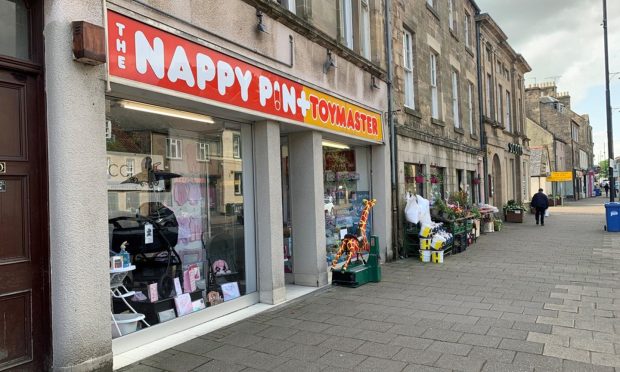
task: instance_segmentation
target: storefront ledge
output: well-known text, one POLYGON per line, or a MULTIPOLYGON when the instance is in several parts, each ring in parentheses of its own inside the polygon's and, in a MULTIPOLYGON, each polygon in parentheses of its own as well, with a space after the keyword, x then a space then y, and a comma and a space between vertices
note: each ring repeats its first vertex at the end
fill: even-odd
MULTIPOLYGON (((178 345, 250 317, 280 305, 271 305, 258 303, 259 296, 256 292, 208 309, 166 322, 114 340, 112 342, 114 358, 114 369, 116 370, 178 345)), ((293 285, 286 285, 286 299, 285 303, 321 289, 316 287, 305 287, 293 285)))
POLYGON ((96 358, 90 359, 77 365, 67 366, 53 366, 51 371, 58 372, 80 372, 103 371, 109 371, 112 367, 113 360, 112 353, 107 354, 96 358))
POLYGON ((433 118, 431 118, 431 123, 435 125, 442 126, 446 127, 445 126, 445 122, 441 120, 433 118))

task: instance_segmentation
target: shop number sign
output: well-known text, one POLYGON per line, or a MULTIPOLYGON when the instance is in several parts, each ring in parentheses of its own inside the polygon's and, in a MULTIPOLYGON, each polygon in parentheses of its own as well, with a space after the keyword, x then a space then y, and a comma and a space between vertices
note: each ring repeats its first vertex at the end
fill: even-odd
POLYGON ((219 52, 108 10, 108 34, 109 70, 111 76, 202 98, 214 105, 229 108, 233 106, 267 118, 306 125, 378 142, 383 141, 382 124, 380 114, 326 94, 219 52))

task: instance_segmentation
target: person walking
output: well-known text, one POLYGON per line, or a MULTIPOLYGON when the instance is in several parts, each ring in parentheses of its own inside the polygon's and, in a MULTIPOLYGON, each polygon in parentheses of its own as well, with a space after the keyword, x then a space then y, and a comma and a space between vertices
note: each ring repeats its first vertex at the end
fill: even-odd
POLYGON ((605 191, 606 195, 606 197, 608 197, 609 189, 610 188, 608 183, 607 182, 604 186, 605 191))
POLYGON ((530 205, 536 209, 535 217, 536 221, 536 225, 538 225, 540 220, 540 225, 544 227, 544 220, 545 212, 548 207, 548 197, 543 193, 543 189, 541 187, 533 197, 530 205))

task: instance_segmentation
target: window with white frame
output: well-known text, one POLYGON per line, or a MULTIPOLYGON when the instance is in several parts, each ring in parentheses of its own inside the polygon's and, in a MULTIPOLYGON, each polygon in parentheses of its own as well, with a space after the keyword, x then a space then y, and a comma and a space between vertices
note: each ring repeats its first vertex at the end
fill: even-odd
POLYGON ((464 32, 465 44, 467 47, 471 47, 471 39, 470 30, 471 16, 467 13, 465 13, 464 24, 464 32))
POLYGON ((503 88, 501 84, 498 84, 497 93, 496 98, 497 96, 497 103, 498 107, 497 114, 495 118, 495 119, 499 121, 500 123, 504 121, 504 112, 503 97, 502 99, 503 93, 503 88))
POLYGON ((296 0, 278 0, 281 6, 293 13, 296 13, 296 0))
POLYGON ((453 1, 455 0, 448 0, 448 18, 449 26, 450 30, 455 31, 456 31, 454 21, 455 17, 454 16, 454 6, 453 1))
POLYGON ((454 123, 455 128, 460 128, 461 126, 459 109, 459 105, 458 82, 458 74, 456 71, 452 71, 452 108, 454 123))
POLYGON ((403 30, 403 52, 404 62, 403 60, 404 78, 405 82, 404 87, 405 98, 404 103, 406 107, 415 108, 414 93, 414 85, 413 62, 413 37, 412 33, 407 30, 403 30))
POLYGON ((572 129, 572 139, 576 142, 580 141, 579 140, 579 127, 575 124, 573 122, 572 129))
POLYGON ((136 160, 130 158, 126 159, 126 173, 127 177, 131 177, 135 175, 135 161, 136 160))
POLYGON ((487 73, 486 86, 486 95, 485 99, 486 107, 485 113, 489 118, 491 117, 492 107, 492 77, 490 73, 487 73))
POLYGON ((352 10, 353 12, 352 0, 340 0, 340 5, 341 13, 340 11, 341 31, 342 31, 341 36, 344 43, 348 48, 353 49, 354 44, 353 25, 353 19, 352 10))
POLYGON ((239 134, 233 134, 233 157, 236 158, 241 158, 241 138, 239 134))
POLYGON ((371 53, 370 30, 370 11, 369 0, 361 0, 360 15, 360 23, 359 21, 361 43, 360 48, 360 54, 367 59, 371 59, 371 53))
POLYGON ((434 0, 428 0, 426 1, 429 6, 434 8, 434 0))
POLYGON ((505 96, 505 122, 506 130, 510 132, 512 131, 511 122, 511 93, 508 91, 506 91, 505 96))
POLYGON ((209 160, 210 148, 210 147, 209 143, 205 142, 197 142, 197 160, 202 162, 207 161, 209 160))
POLYGON ((473 100, 473 84, 470 82, 468 82, 467 96, 468 118, 468 123, 470 130, 470 134, 475 134, 474 121, 474 114, 473 109, 474 111, 473 100))
POLYGON ((182 159, 182 140, 173 138, 166 138, 166 157, 169 159, 182 159))
POLYGON ((431 98, 431 104, 432 118, 439 119, 439 110, 438 91, 437 80, 438 82, 437 59, 437 55, 431 51, 430 58, 430 76, 431 98))

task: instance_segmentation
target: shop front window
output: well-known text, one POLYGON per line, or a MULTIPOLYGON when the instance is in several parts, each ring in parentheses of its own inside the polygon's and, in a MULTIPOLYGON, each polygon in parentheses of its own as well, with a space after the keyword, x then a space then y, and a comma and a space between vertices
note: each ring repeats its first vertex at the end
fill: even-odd
POLYGON ((244 196, 243 179, 246 171, 240 158, 242 145, 246 139, 242 134, 244 125, 216 119, 198 121, 190 118, 202 115, 180 117, 166 114, 172 110, 155 106, 147 112, 130 110, 123 100, 109 99, 107 117, 111 124, 112 135, 107 140, 108 173, 107 177, 109 229, 109 246, 111 269, 111 287, 118 291, 112 301, 113 312, 120 320, 135 317, 138 321, 132 330, 116 329, 113 323, 113 336, 160 323, 231 300, 256 290, 255 262, 245 238, 248 228, 244 223, 244 196), (130 310, 127 303, 136 310, 138 316, 130 310))
MULTIPOLYGON (((323 145, 324 173, 324 206, 327 261, 330 265, 342 240, 346 234, 358 235, 360 218, 364 205, 362 200, 371 198, 370 183, 370 152, 368 148, 364 147, 349 148, 348 146, 324 140, 323 145)), ((371 236, 372 212, 367 223, 366 235, 371 236)), ((345 261, 346 257, 341 257, 339 262, 345 261)))
POLYGON ((405 191, 415 195, 425 196, 424 192, 424 188, 426 180, 424 165, 420 164, 405 163, 405 191))
POLYGON ((433 166, 431 166, 430 169, 431 196, 431 199, 434 200, 438 197, 444 199, 445 199, 445 168, 433 166))
POLYGON ((0 0, 0 55, 7 55, 11 57, 22 59, 30 59, 29 41, 30 37, 29 28, 29 12, 25 0, 0 0))

